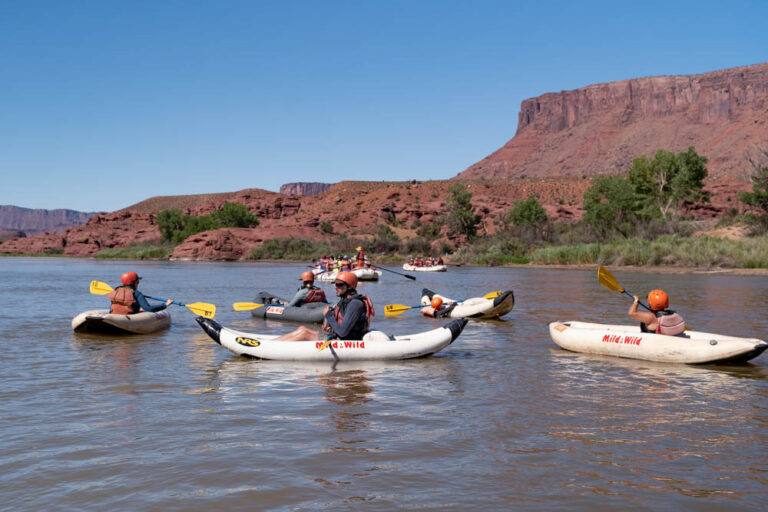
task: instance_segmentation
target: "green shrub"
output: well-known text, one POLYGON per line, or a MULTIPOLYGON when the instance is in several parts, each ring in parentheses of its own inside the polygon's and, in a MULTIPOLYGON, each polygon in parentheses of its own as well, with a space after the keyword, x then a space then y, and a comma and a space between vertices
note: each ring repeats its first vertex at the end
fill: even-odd
POLYGON ((258 218, 250 212, 245 205, 230 202, 223 205, 221 209, 204 216, 193 216, 185 214, 179 209, 164 210, 158 214, 156 222, 164 240, 178 244, 190 236, 200 232, 227 227, 253 227, 259 224, 258 218))
POLYGON ((167 243, 163 243, 159 244, 147 242, 135 242, 126 247, 105 249, 98 252, 94 257, 105 259, 123 259, 146 260, 159 260, 168 259, 173 251, 173 244, 167 243))

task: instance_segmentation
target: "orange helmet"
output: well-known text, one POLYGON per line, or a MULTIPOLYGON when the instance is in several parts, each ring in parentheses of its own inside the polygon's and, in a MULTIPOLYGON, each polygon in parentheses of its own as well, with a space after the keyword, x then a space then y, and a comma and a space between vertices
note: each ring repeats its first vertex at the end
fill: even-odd
POLYGON ((666 309, 669 307, 669 299, 666 293, 662 290, 656 289, 649 292, 648 296, 648 300, 650 308, 654 311, 666 309))
POLYGON ((430 302, 431 307, 436 310, 440 309, 443 303, 442 297, 435 296, 434 295, 430 302))
POLYGON ((310 271, 306 271, 302 273, 301 278, 302 282, 314 282, 314 274, 310 271))
POLYGON ((141 279, 137 274, 137 273, 133 271, 128 271, 130 272, 123 273, 121 277, 121 281, 123 285, 130 285, 137 281, 141 279))
POLYGON ((356 289, 358 282, 358 278, 353 272, 341 272, 336 276, 335 282, 342 282, 346 284, 349 288, 356 289))

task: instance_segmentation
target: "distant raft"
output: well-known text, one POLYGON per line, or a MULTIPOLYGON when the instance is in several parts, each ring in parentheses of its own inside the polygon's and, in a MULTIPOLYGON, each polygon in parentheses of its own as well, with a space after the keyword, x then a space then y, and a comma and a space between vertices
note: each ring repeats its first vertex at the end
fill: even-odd
POLYGON ((307 323, 323 323, 323 309, 330 304, 316 302, 305 304, 299 307, 287 306, 283 304, 289 302, 276 296, 268 292, 260 292, 256 297, 255 302, 265 304, 265 306, 254 309, 250 312, 254 318, 259 318, 271 320, 296 322, 307 323))
POLYGON ((661 362, 696 364, 729 363, 744 362, 758 356, 768 348, 768 343, 760 339, 735 337, 696 331, 685 331, 685 336, 673 336, 641 332, 639 326, 598 324, 575 321, 553 322, 549 324, 550 335, 557 345, 569 351, 661 362))
POLYGON ((424 357, 440 351, 452 343, 460 334, 467 323, 465 319, 454 320, 443 327, 410 335, 390 336, 380 331, 369 332, 360 340, 334 340, 327 342, 323 339, 308 341, 286 341, 276 340, 278 336, 237 331, 222 326, 214 320, 197 316, 197 321, 205 332, 216 342, 236 354, 260 359, 302 361, 349 361, 372 360, 397 360, 424 357))
POLYGON ((71 323, 73 331, 79 333, 129 334, 148 334, 169 328, 171 324, 171 314, 166 310, 155 312, 143 312, 127 315, 109 313, 109 310, 92 310, 81 313, 74 317, 71 323))
POLYGON ((411 265, 406 263, 402 265, 403 270, 407 271, 416 272, 447 272, 447 265, 441 265, 419 266, 411 265))
MULTIPOLYGON (((507 290, 494 298, 490 299, 482 297, 477 297, 458 302, 454 308, 447 313, 446 318, 492 319, 500 317, 508 313, 513 309, 515 302, 514 294, 512 290, 507 290)), ((429 306, 433 297, 440 297, 445 305, 452 303, 457 301, 438 294, 428 289, 423 288, 421 302, 425 307, 429 306)))
MULTIPOLYGON (((359 281, 377 281, 383 272, 372 268, 353 268, 350 272, 356 275, 359 281)), ((316 281, 329 282, 333 282, 336 278, 338 274, 337 270, 329 271, 324 271, 317 269, 312 271, 314 272, 316 281)))

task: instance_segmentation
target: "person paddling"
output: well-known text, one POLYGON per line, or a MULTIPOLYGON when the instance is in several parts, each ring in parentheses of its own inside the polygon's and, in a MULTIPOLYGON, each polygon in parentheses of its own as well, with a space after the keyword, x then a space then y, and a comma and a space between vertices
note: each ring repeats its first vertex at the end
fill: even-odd
POLYGON ((108 297, 111 302, 110 313, 127 315, 138 313, 142 311, 151 312, 155 312, 163 310, 168 306, 173 303, 173 299, 167 299, 165 303, 153 306, 148 303, 146 298, 137 288, 141 278, 133 271, 122 273, 121 280, 122 285, 117 287, 109 293, 108 297))
POLYGON ((372 303, 368 297, 357 293, 356 287, 359 279, 352 272, 341 272, 336 278, 334 283, 337 295, 340 299, 335 306, 326 308, 324 312, 326 322, 324 323, 323 330, 331 334, 333 339, 350 340, 361 340, 369 329, 370 323, 370 317, 375 315, 372 303))
POLYGON ((307 303, 311 303, 315 302, 324 303, 328 303, 324 291, 320 288, 314 285, 314 274, 310 271, 303 272, 301 277, 302 281, 302 285, 296 293, 290 302, 285 305, 289 307, 299 307, 307 303))
POLYGON ((648 293, 648 302, 652 312, 638 311, 639 298, 634 295, 634 303, 629 307, 628 316, 634 320, 640 322, 640 328, 642 332, 670 335, 679 335, 685 332, 685 322, 681 315, 672 310, 669 310, 669 299, 667 294, 662 290, 656 289, 648 293))
POLYGON ((436 318, 441 318, 445 317, 456 307, 457 303, 453 302, 444 303, 442 298, 434 295, 430 302, 430 304, 421 309, 423 315, 436 318))

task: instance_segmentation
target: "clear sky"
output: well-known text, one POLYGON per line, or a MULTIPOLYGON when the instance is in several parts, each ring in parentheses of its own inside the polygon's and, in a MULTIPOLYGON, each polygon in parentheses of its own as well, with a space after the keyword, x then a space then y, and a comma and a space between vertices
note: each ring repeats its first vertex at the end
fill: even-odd
POLYGON ((393 1, 99 0, 0 0, 0 203, 33 208, 66 208, 84 211, 113 211, 152 196, 232 191, 253 187, 277 191, 281 184, 296 181, 443 179, 452 177, 501 146, 514 135, 522 99, 603 82, 654 75, 693 74, 768 61, 768 2, 762 0, 718 2, 653 1, 633 2, 393 1))

